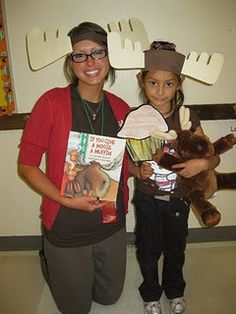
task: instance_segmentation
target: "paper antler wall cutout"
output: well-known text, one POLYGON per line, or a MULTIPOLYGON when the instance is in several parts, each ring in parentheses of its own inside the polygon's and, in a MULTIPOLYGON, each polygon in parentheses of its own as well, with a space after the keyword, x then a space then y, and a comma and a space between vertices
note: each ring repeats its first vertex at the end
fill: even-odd
MULTIPOLYGON (((119 28, 113 26, 110 33, 108 33, 108 46, 110 63, 114 68, 121 69, 140 69, 144 68, 145 59, 143 51, 150 48, 143 49, 141 43, 144 37, 145 43, 148 43, 147 36, 143 24, 136 19, 130 19, 130 26, 132 21, 134 20, 137 26, 137 29, 129 27, 129 24, 123 22, 119 24, 119 28), (136 34, 131 38, 130 34, 136 34), (139 38, 139 33, 141 34, 139 38)), ((222 55, 218 53, 213 53, 210 57, 205 51, 199 55, 195 52, 191 52, 185 59, 181 74, 211 85, 216 82, 220 74, 223 65, 224 59, 222 55)))
MULTIPOLYGON (((117 23, 112 22, 108 24, 108 41, 109 59, 112 66, 117 69, 143 69, 145 60, 143 51, 149 49, 149 43, 147 34, 142 22, 135 18, 132 18, 128 21, 122 20, 117 23)), ((62 27, 55 31, 48 31, 44 32, 38 28, 32 29, 26 36, 29 61, 30 65, 33 70, 38 70, 54 62, 67 54, 72 52, 72 48, 69 36, 67 36, 65 28, 62 27)), ((183 75, 190 77, 208 84, 213 84, 217 81, 223 65, 224 60, 222 55, 218 53, 215 53, 210 56, 204 52, 199 55, 195 52, 191 52, 185 60, 182 71, 183 75)))
POLYGON ((65 28, 61 27, 56 31, 52 31, 43 32, 38 28, 34 28, 26 35, 28 53, 29 61, 30 65, 33 70, 38 70, 54 62, 69 53, 72 52, 72 48, 70 39, 67 35, 65 28))
POLYGON ((117 25, 113 22, 109 23, 108 26, 109 33, 108 34, 108 44, 109 58, 111 65, 115 68, 140 68, 144 67, 143 51, 149 48, 149 44, 148 37, 146 31, 142 22, 135 18, 131 18, 128 22, 124 20, 119 21, 117 25))
MULTIPOLYGON (((140 65, 137 60, 142 60, 143 51, 149 48, 148 38, 143 24, 137 18, 132 18, 128 21, 124 20, 119 21, 117 25, 113 22, 108 24, 108 33, 112 44, 109 48, 111 52, 112 60, 112 64, 115 68, 119 68, 120 60, 121 58, 125 62, 125 68, 140 68, 140 65), (133 52, 133 42, 136 47, 134 55, 133 52), (123 47, 121 55, 120 52, 121 47, 123 47), (138 50, 138 58, 136 55, 138 50)), ((29 61, 30 65, 33 70, 38 70, 54 62, 72 51, 70 39, 67 35, 65 28, 62 27, 57 30, 45 31, 45 32, 38 28, 34 28, 27 34, 26 38, 29 61)), ((124 66, 122 63, 122 69, 124 66)))
POLYGON ((193 50, 186 58, 181 72, 183 75, 191 77, 208 84, 213 85, 217 80, 220 74, 224 61, 223 55, 219 53, 214 53, 210 56, 205 52, 204 52, 199 55, 195 52, 193 50))

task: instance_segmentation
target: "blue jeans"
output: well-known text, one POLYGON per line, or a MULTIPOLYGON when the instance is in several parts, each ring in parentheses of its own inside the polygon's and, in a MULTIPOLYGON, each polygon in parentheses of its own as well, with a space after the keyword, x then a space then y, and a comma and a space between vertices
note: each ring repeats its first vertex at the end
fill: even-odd
POLYGON ((151 195, 146 194, 139 191, 135 190, 133 201, 136 209, 136 237, 137 257, 143 277, 143 281, 139 289, 141 295, 144 301, 148 302, 152 301, 159 300, 163 291, 169 299, 183 296, 186 283, 183 276, 183 268, 185 257, 186 240, 188 233, 188 225, 189 207, 190 203, 188 199, 184 198, 177 198, 171 197, 169 201, 156 199, 151 195), (163 253, 163 261, 162 278, 161 283, 158 277, 158 261, 163 253))

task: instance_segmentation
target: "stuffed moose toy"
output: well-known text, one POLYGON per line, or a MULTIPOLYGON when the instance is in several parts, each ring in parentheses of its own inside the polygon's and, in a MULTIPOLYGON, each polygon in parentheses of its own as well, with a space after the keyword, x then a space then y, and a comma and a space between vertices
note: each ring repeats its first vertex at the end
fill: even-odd
MULTIPOLYGON (((207 200, 212 197, 216 191, 226 189, 236 189, 236 172, 230 173, 220 173, 214 170, 207 170, 189 178, 185 178, 181 176, 177 177, 184 190, 185 195, 191 200, 192 205, 200 216, 204 224, 209 227, 212 227, 218 224, 221 218, 221 215, 214 205, 207 200)), ((231 149, 236 143, 236 138, 233 134, 229 134, 219 139, 213 143, 205 136, 195 134, 189 130, 183 130, 178 133, 176 139, 172 141, 173 147, 175 148, 178 157, 163 152, 159 148, 153 156, 153 159, 162 167, 173 171, 172 165, 184 162, 190 159, 205 158, 212 156, 214 154, 221 154, 231 149)))

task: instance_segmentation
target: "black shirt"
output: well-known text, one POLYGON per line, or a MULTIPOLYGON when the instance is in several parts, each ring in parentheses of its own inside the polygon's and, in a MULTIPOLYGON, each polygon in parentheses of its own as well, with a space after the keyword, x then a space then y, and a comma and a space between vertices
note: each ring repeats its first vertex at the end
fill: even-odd
MULTIPOLYGON (((61 247, 70 247, 83 246, 96 243, 110 236, 122 228, 125 224, 125 217, 121 202, 121 182, 119 188, 116 207, 117 209, 116 214, 117 218, 115 223, 102 223, 102 211, 99 209, 92 212, 88 212, 81 210, 73 209, 61 206, 51 230, 44 229, 44 233, 47 238, 53 245, 61 247)), ((99 110, 94 121, 91 114, 90 119, 90 123, 92 123, 96 134, 114 137, 116 136, 119 130, 118 124, 108 100, 105 95, 104 100, 104 110, 99 109, 99 110), (104 122, 103 133, 101 128, 102 122, 102 113, 104 122)), ((76 86, 71 86, 72 123, 72 131, 80 132, 93 133, 84 109, 80 102, 80 101, 76 86)), ((87 101, 88 105, 91 107, 97 108, 98 104, 94 104, 87 101)))

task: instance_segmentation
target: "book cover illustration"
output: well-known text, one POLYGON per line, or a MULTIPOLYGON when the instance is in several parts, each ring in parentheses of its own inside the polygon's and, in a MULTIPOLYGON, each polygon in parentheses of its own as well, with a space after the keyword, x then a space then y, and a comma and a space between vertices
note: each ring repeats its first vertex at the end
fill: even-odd
POLYGON ((76 196, 88 193, 98 197, 102 200, 111 201, 115 202, 117 194, 125 148, 126 142, 124 139, 99 135, 90 134, 81 132, 75 132, 71 131, 69 136, 63 178, 61 188, 61 194, 70 197, 76 196))

